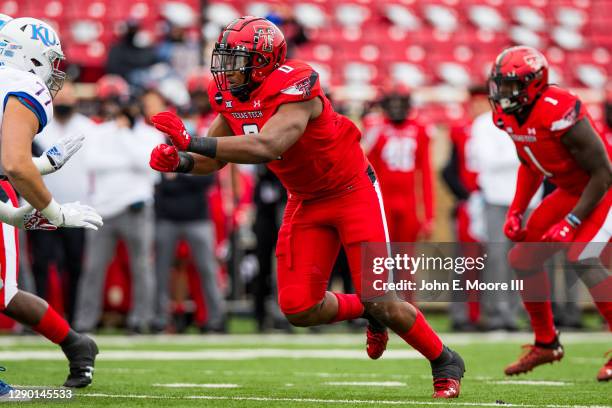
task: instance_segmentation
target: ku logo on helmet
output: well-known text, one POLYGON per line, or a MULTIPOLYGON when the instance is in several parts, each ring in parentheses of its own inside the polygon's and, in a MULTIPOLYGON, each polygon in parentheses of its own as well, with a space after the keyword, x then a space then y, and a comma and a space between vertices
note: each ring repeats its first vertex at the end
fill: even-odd
POLYGON ((32 30, 32 35, 31 39, 35 40, 39 40, 46 46, 53 46, 59 44, 59 40, 54 32, 50 32, 50 30, 46 27, 41 25, 37 26, 33 24, 29 24, 32 30))

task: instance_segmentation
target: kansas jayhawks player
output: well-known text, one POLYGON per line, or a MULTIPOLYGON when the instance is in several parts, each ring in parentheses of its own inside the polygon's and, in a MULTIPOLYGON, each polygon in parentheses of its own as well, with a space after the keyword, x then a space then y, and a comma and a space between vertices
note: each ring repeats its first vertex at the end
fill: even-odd
POLYGON ((38 158, 31 159, 31 141, 53 117, 52 98, 62 86, 64 73, 58 70, 58 65, 63 57, 59 38, 53 29, 43 21, 31 18, 18 18, 7 21, 0 29, 0 99, 2 106, 0 113, 0 158, 5 180, 0 182, 0 217, 1 223, 0 246, 0 312, 33 329, 61 347, 69 361, 70 372, 63 386, 72 387, 84 387, 92 382, 94 360, 98 350, 92 339, 74 332, 63 318, 43 300, 17 288, 17 264, 18 244, 16 227, 31 229, 53 229, 59 227, 83 227, 96 229, 103 224, 100 216, 91 208, 78 203, 60 204, 56 203, 42 181, 41 175, 56 171, 81 147, 83 136, 70 137, 63 139, 38 158), (16 210, 17 200, 13 186, 29 204, 16 210))
POLYGON ((159 145, 152 152, 150 165, 158 171, 208 174, 221 168, 227 163, 266 163, 288 190, 289 197, 277 244, 278 276, 278 299, 282 311, 294 326, 311 326, 358 318, 366 313, 394 331, 431 361, 434 383, 434 397, 449 398, 458 396, 464 365, 459 355, 445 346, 417 309, 407 302, 395 301, 362 304, 359 295, 327 292, 328 279, 341 244, 345 248, 357 293, 362 289, 360 262, 362 242, 387 242, 384 211, 376 178, 359 145, 360 132, 352 122, 335 112, 321 90, 317 73, 305 63, 295 60, 286 60, 286 44, 282 32, 268 20, 249 16, 234 20, 221 33, 212 54, 212 71, 215 81, 208 87, 211 104, 218 113, 208 133, 210 137, 192 138, 176 115, 166 112, 153 116, 152 121, 158 129, 168 134, 174 146, 159 145))
MULTIPOLYGON (((565 249, 568 261, 577 264, 575 270, 589 289, 597 307, 612 331, 612 277, 598 259, 612 236, 612 167, 611 162, 612 148, 604 138, 594 130, 591 120, 579 98, 569 91, 548 83, 548 62, 539 51, 524 45, 505 49, 496 59, 489 79, 490 97, 494 107, 493 116, 494 123, 509 134, 514 141, 521 164, 518 172, 516 193, 509 210, 504 228, 505 234, 516 243, 508 256, 510 264, 525 281, 523 297, 535 334, 535 341, 519 359, 505 369, 507 375, 525 373, 542 364, 560 360, 565 354, 554 325, 549 296, 549 283, 542 268, 544 260, 560 249, 565 249), (543 200, 523 225, 522 219, 529 202, 545 176, 558 188, 543 200), (537 249, 523 242, 548 242, 555 243, 537 249)), ((597 378, 602 382, 612 379, 612 359, 600 371, 597 378)))

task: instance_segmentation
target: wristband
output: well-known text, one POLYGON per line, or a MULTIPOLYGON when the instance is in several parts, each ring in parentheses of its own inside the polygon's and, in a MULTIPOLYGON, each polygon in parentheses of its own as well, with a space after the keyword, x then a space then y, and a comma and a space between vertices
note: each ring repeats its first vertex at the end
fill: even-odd
POLYGON ((217 138, 213 137, 198 137, 196 138, 191 138, 191 139, 187 148, 188 151, 208 157, 212 158, 216 158, 217 144, 217 138))
POLYGON ((55 168, 46 154, 44 154, 39 157, 35 157, 32 159, 36 167, 41 175, 46 175, 52 173, 57 170, 55 168))
POLYGON ((41 210, 41 214, 47 218, 51 223, 57 226, 63 222, 63 216, 61 210, 61 205, 59 204, 52 198, 48 206, 41 210))
POLYGON ((184 152, 179 152, 179 163, 176 169, 175 168, 175 172, 180 173, 190 173, 192 170, 195 164, 193 156, 191 154, 184 152))
POLYGON ((576 228, 581 225, 581 220, 576 216, 572 213, 570 213, 564 218, 575 228, 576 228))

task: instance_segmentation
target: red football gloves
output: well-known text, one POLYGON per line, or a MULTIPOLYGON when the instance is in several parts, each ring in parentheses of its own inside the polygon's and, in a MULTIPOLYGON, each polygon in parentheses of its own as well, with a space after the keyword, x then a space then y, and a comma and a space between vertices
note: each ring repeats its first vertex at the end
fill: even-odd
POLYGON ((176 147, 165 144, 159 144, 152 150, 150 160, 150 167, 155 170, 162 172, 174 172, 177 168, 179 164, 180 160, 178 151, 176 147))
POLYGON ((544 242, 549 242, 568 243, 573 241, 577 228, 571 224, 567 219, 563 219, 563 220, 554 225, 542 236, 541 240, 544 242))
POLYGON ((504 233, 510 240, 515 242, 522 241, 526 238, 527 233, 526 229, 522 228, 522 219, 523 215, 519 212, 514 210, 510 210, 506 216, 506 220, 504 226, 504 233))
POLYGON ((173 112, 165 111, 152 116, 151 121, 156 128, 162 132, 168 135, 173 145, 180 151, 186 151, 191 141, 191 137, 188 133, 181 119, 173 112))

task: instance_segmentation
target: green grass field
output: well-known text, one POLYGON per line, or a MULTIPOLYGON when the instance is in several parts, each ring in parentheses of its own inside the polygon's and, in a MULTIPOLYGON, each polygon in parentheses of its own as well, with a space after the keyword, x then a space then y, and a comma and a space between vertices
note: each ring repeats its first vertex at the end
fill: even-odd
MULTIPOLYGON (((612 383, 597 383, 593 378, 604 361, 603 353, 611 347, 608 333, 565 334, 566 357, 561 363, 541 367, 526 376, 505 378, 502 372, 504 366, 518 355, 521 344, 529 341, 529 334, 445 335, 446 342, 462 354, 466 362, 467 372, 463 382, 461 398, 451 402, 430 399, 432 388, 428 363, 402 342, 394 337, 385 356, 379 361, 368 360, 363 347, 364 336, 360 334, 284 335, 172 336, 148 337, 97 336, 101 352, 96 368, 94 385, 78 392, 74 400, 62 402, 34 402, 27 406, 156 407, 202 406, 211 407, 284 407, 371 406, 496 406, 502 401, 510 406, 546 407, 612 406, 612 383)), ((2 378, 10 384, 28 386, 59 386, 66 375, 66 364, 60 352, 37 337, 0 337, 0 365, 7 367, 2 378)))

